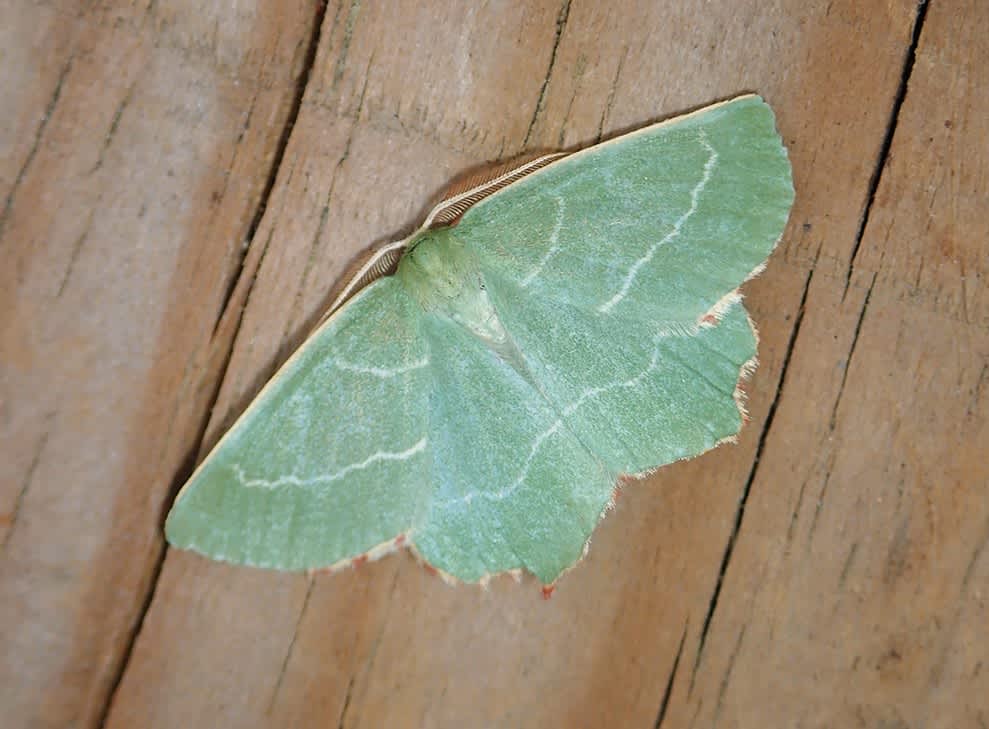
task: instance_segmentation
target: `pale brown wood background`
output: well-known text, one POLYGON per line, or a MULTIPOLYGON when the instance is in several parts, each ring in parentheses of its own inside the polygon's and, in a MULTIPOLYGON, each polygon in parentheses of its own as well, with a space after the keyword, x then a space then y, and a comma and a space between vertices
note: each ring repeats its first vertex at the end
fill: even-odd
POLYGON ((415 2, 248 0, 241 2, 0 0, 0 713, 3 727, 984 727, 989 725, 989 294, 989 4, 981 0, 846 0, 415 2), (761 366, 749 386, 752 421, 739 442, 630 486, 595 535, 589 556, 545 602, 533 580, 496 579, 489 589, 449 587, 402 553, 336 576, 281 574, 227 566, 164 547, 160 527, 174 493, 197 459, 298 343, 320 313, 332 281, 359 248, 410 230, 445 183, 464 169, 528 149, 577 146, 744 91, 759 91, 773 105, 793 162, 797 199, 788 230, 764 275, 744 288, 761 333, 761 366))

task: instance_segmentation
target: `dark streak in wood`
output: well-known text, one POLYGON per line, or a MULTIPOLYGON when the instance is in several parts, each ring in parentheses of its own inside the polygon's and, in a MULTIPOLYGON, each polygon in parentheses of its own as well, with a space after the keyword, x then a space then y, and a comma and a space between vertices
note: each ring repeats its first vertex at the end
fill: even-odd
MULTIPOLYGON (((270 197, 293 128, 298 117, 302 101, 315 60, 322 25, 326 10, 325 3, 316 3, 308 52, 302 69, 299 75, 292 107, 278 141, 266 181, 253 216, 247 240, 252 240, 270 197)), ((162 544, 154 561, 144 597, 124 644, 118 664, 111 679, 97 724, 101 729, 105 726, 148 612, 155 595, 168 547, 162 544)), ((230 361, 237 333, 242 321, 243 306, 241 307, 227 349, 225 360, 216 377, 214 387, 209 399, 210 406, 205 409, 197 440, 201 443, 230 361)), ((224 302, 219 319, 223 318, 231 299, 235 284, 230 287, 230 297, 224 302)), ((238 274, 233 277, 234 282, 242 275, 246 249, 240 260, 238 274)), ((270 233, 261 254, 262 260, 271 238, 270 233)), ((177 486, 183 479, 176 479, 176 484, 173 488, 172 499, 177 491, 177 486)), ((252 280, 243 298, 246 303, 252 284, 252 280)))
POLYGON ((909 533, 910 519, 908 517, 901 520, 897 527, 888 547, 885 566, 883 573, 884 583, 891 584, 899 579, 905 572, 908 567, 908 552, 910 544, 909 533))
POLYGON ((844 391, 848 375, 856 349, 864 320, 872 295, 876 280, 877 274, 873 273, 861 308, 859 312, 849 348, 848 356, 846 357, 838 390, 832 409, 829 425, 829 429, 832 433, 836 427, 838 410, 844 391))
POLYGON ((654 725, 654 729, 660 729, 665 719, 667 712, 673 688, 684 646, 689 624, 689 619, 685 623, 671 669, 666 684, 661 702, 654 725))
MULTIPOLYGON (((242 249, 235 275, 230 276, 228 288, 219 310, 218 323, 223 317, 242 274, 250 245, 254 238, 266 210, 285 155, 290 137, 300 113, 304 96, 315 63, 322 27, 325 17, 326 5, 320 1, 316 6, 307 50, 302 69, 297 79, 294 99, 275 148, 274 155, 253 216, 245 237, 249 244, 242 249)), ((245 305, 250 293, 249 288, 244 297, 245 305)), ((218 382, 222 382, 222 372, 218 382)), ((236 333, 231 342, 236 340, 236 333)), ((249 115, 247 123, 251 120, 249 115)), ((240 326, 239 321, 236 330, 240 326)))
POLYGON ((338 729, 344 729, 347 713, 350 705, 355 678, 354 676, 351 676, 347 687, 339 717, 338 724, 338 729))
POLYGON ((751 488, 756 476, 762 454, 786 385, 786 380, 793 351, 798 338, 804 315, 808 293, 816 269, 813 264, 808 271, 794 323, 783 359, 773 401, 771 403, 759 439, 748 476, 742 490, 732 529, 726 544, 715 585, 701 630, 698 648, 693 667, 688 695, 692 693, 703 654, 707 636, 717 606, 724 580, 741 525, 751 488))
POLYGON ((267 709, 266 714, 271 714, 277 700, 290 661, 294 651, 301 624, 306 614, 315 583, 315 579, 313 575, 307 576, 308 583, 307 588, 300 611, 298 616, 283 660, 277 677, 267 709))
POLYGON ((355 670, 350 677, 347 691, 339 722, 339 727, 343 728, 346 713, 350 703, 352 688, 359 674, 365 677, 370 676, 374 666, 379 646, 386 630, 394 601, 394 594, 397 587, 400 569, 396 567, 385 603, 387 608, 374 640, 367 653, 367 657, 361 670, 355 670))
POLYGON ((849 575, 859 547, 859 543, 857 541, 853 543, 845 560, 839 577, 838 584, 839 589, 843 589, 848 576, 849 575))
POLYGON ((43 432, 37 443, 33 456, 15 500, 12 512, 9 517, 9 525, 0 548, 0 552, 4 552, 16 528, 23 501, 32 483, 43 453, 49 439, 52 418, 50 414, 43 432))
POLYGON ((12 210, 14 201, 22 183, 35 158, 48 124, 55 111, 63 89, 64 83, 72 67, 75 58, 71 55, 63 65, 54 89, 38 124, 31 147, 15 178, 14 182, 6 198, 3 209, 0 213, 0 242, 2 240, 9 217, 12 210))
POLYGON ((141 80, 140 75, 130 86, 121 102, 116 109, 107 132, 104 138, 97 160, 89 172, 90 176, 102 168, 106 153, 116 134, 123 114, 125 110, 129 105, 132 100, 134 92, 141 80))
POLYGON ((982 396, 984 387, 989 380, 989 363, 983 365, 972 389, 972 396, 966 408, 966 416, 970 418, 978 412, 979 402, 982 396))
POLYGON ((899 84, 888 119, 884 135, 877 158, 867 189, 866 200, 849 257, 841 300, 843 303, 851 282, 857 258, 875 200, 875 196, 888 160, 890 151, 903 104, 906 97, 910 78, 914 68, 916 53, 928 7, 928 0, 919 0, 913 25, 910 44, 906 50, 899 84))
MULTIPOLYGON (((345 72, 347 59, 352 41, 357 18, 360 12, 361 4, 361 0, 351 0, 344 28, 344 35, 341 44, 340 52, 334 70, 331 88, 336 89, 345 72)), ((334 28, 337 23, 339 12, 339 7, 333 21, 334 28)), ((325 7, 323 11, 325 14, 325 7)))
MULTIPOLYGON (((243 143, 251 124, 258 100, 258 92, 255 92, 252 96, 242 125, 236 138, 228 169, 224 173, 222 187, 212 195, 215 206, 219 207, 226 196, 232 175, 232 170, 236 169, 243 143)), ((236 288, 237 281, 245 263, 250 237, 241 247, 236 267, 232 271, 227 281, 211 334, 211 338, 215 337, 224 313, 236 288)))
POLYGON ((798 518, 802 505, 808 481, 804 479, 801 484, 795 505, 791 513, 786 535, 786 543, 789 545, 792 541, 795 531, 798 518))
POLYGON ((614 103, 619 81, 629 49, 627 45, 625 45, 617 66, 616 72, 612 80, 607 99, 599 121, 595 142, 599 142, 603 139, 605 125, 610 117, 611 111, 614 103))
MULTIPOLYGON (((989 518, 984 522, 981 534, 969 560, 965 571, 959 584, 958 595, 954 603, 955 609, 949 620, 947 628, 940 637, 939 655, 937 660, 933 662, 930 672, 930 681, 932 685, 938 685, 943 675, 945 665, 949 658, 963 610, 970 604, 967 599, 969 595, 969 587, 977 565, 984 552, 989 539, 989 518)), ((973 672, 977 676, 983 663, 979 661, 973 672)))
POLYGON ((812 518, 806 542, 808 551, 812 542, 820 514, 821 514, 833 469, 834 463, 834 455, 829 455, 827 464, 825 468, 824 479, 821 487, 818 493, 812 518))
POLYGON ((735 645, 731 654, 719 687, 719 691, 714 713, 713 724, 717 727, 721 711, 736 659, 739 653, 746 630, 744 625, 739 632, 735 645))
POLYGON ((557 141, 557 147, 562 148, 564 145, 567 125, 569 121, 577 92, 577 88, 575 87, 571 94, 563 120, 561 123, 557 141))
MULTIPOLYGON (((360 122, 364 107, 370 71, 374 58, 372 53, 365 70, 364 81, 341 154, 336 163, 316 230, 310 242, 306 263, 302 271, 291 311, 286 319, 286 325, 282 337, 283 349, 293 349, 300 343, 291 340, 290 333, 296 329, 296 322, 299 317, 310 274, 314 265, 319 244, 329 216, 330 204, 333 198, 341 169, 349 157, 355 132, 360 122)), ((289 351, 280 351, 278 359, 283 360, 289 355, 289 351)))
POLYGON ((980 540, 975 546, 967 566, 960 584, 960 591, 962 594, 966 593, 977 564, 985 550, 987 543, 989 543, 989 521, 987 521, 984 526, 980 540))
POLYGON ((536 122, 545 105, 545 99, 548 86, 556 61, 559 46, 568 21, 571 4, 571 0, 565 0, 557 16, 555 37, 551 49, 549 62, 547 68, 532 116, 529 123, 521 146, 522 150, 527 149, 536 122))
POLYGON ((85 230, 78 237, 73 245, 70 255, 69 260, 56 293, 55 299, 59 299, 62 295, 69 281, 85 242, 89 234, 92 217, 92 212, 89 221, 85 230))

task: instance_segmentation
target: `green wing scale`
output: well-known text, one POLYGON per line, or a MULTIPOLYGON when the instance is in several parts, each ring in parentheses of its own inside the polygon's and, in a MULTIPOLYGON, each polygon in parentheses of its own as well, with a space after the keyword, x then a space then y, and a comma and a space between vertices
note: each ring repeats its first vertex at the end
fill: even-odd
MULTIPOLYGON (((473 190, 453 226, 429 227, 387 249, 398 269, 349 295, 279 372, 191 477, 169 516, 165 531, 171 544, 232 562, 286 569, 334 567, 406 544, 446 576, 473 583, 504 571, 527 570, 547 585, 580 559, 597 522, 610 504, 617 478, 697 455, 735 436, 743 421, 736 385, 756 361, 756 337, 736 288, 761 269, 785 227, 793 196, 790 167, 769 107, 757 96, 744 96, 628 134, 573 154, 540 162, 531 173, 473 190)), ((429 219, 454 218, 439 207, 429 219)))

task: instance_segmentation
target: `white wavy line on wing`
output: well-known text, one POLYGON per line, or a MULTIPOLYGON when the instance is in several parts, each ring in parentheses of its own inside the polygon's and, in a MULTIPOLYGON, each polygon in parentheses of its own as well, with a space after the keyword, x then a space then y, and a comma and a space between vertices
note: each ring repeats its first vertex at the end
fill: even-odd
POLYGON ((257 478, 249 479, 240 464, 231 464, 235 476, 243 486, 250 488, 263 488, 272 489, 284 486, 311 487, 318 484, 329 483, 343 478, 351 472, 362 470, 367 468, 375 463, 383 461, 404 461, 425 450, 428 444, 428 440, 425 436, 406 450, 393 452, 379 450, 357 463, 347 465, 333 473, 303 478, 295 475, 285 475, 272 480, 257 478))
POLYGON ((520 286, 526 287, 537 277, 555 254, 561 250, 558 239, 563 226, 565 210, 565 200, 561 197, 556 197, 557 205, 557 214, 554 228, 549 237, 550 247, 538 263, 522 281, 520 286))
POLYGON ((652 245, 642 257, 635 261, 629 270, 619 291, 608 301, 597 308, 600 313, 607 313, 626 297, 640 269, 651 261, 657 250, 679 236, 683 227, 697 210, 700 195, 710 180, 715 165, 719 157, 716 151, 708 141, 706 134, 702 128, 699 132, 699 140, 710 155, 704 165, 702 177, 691 192, 691 202, 689 208, 678 218, 670 232, 652 245))
POLYGON ((333 365, 342 370, 362 374, 367 374, 381 378, 388 378, 426 367, 430 364, 429 358, 422 358, 406 365, 390 368, 385 368, 373 366, 367 366, 350 363, 340 359, 333 359, 333 365))

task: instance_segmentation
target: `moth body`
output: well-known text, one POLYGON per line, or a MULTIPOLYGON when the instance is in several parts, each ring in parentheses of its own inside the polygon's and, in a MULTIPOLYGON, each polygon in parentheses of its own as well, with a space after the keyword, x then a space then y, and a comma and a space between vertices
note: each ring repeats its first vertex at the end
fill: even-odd
POLYGON ((454 228, 442 227, 425 232, 411 242, 399 266, 396 276, 427 314, 445 316, 461 325, 496 351, 503 351, 509 340, 508 335, 487 292, 483 276, 476 260, 457 237, 454 228))

